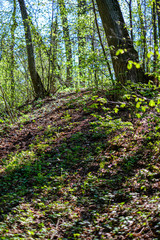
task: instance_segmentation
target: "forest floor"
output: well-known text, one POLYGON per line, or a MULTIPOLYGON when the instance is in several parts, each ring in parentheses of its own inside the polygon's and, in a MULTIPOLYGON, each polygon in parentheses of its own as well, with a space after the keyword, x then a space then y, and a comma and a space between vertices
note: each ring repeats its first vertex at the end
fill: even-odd
POLYGON ((82 239, 86 240, 109 239, 160 239, 160 133, 159 100, 153 100, 151 96, 143 96, 142 91, 132 96, 126 95, 124 99, 118 100, 113 100, 111 92, 103 91, 95 93, 89 90, 84 90, 65 94, 59 94, 55 97, 35 101, 25 106, 19 110, 19 116, 14 124, 0 123, 0 239, 26 240, 37 239, 67 239, 82 239))

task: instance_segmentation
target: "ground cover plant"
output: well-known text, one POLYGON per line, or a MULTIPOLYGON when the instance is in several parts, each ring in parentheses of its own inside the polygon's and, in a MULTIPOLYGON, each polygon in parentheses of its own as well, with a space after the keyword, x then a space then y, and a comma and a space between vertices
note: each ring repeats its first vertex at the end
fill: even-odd
POLYGON ((75 92, 58 94, 54 97, 48 97, 43 100, 37 100, 19 109, 16 122, 12 124, 1 118, 0 134, 0 239, 79 239, 160 239, 160 188, 159 137, 160 133, 159 104, 159 89, 147 85, 142 87, 133 86, 124 90, 122 95, 116 100, 116 90, 104 91, 95 92, 88 89, 75 92))

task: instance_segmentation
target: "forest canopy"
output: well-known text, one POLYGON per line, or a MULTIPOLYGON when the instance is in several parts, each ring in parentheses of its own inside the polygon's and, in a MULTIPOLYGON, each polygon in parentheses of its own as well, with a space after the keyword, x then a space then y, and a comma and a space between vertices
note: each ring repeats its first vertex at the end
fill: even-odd
POLYGON ((1 91, 3 92, 0 100, 4 107, 6 100, 10 106, 17 106, 34 98, 44 97, 50 93, 54 94, 58 91, 70 89, 88 88, 105 89, 110 86, 114 86, 118 84, 125 85, 128 81, 146 83, 150 80, 154 83, 158 85, 159 71, 159 50, 160 20, 159 1, 143 0, 138 0, 134 1, 130 0, 119 1, 107 0, 71 0, 73 1, 55 0, 36 1, 29 0, 1 1, 1 8, 0 12, 1 16, 0 51, 1 60, 0 64, 1 78, 1 91))

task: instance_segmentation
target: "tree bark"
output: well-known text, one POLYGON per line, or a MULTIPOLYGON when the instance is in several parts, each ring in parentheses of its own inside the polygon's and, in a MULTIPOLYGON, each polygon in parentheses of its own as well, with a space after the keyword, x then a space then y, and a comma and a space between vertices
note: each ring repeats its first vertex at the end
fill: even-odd
POLYGON ((33 85, 36 97, 36 98, 41 97, 39 98, 44 98, 47 94, 47 93, 43 85, 40 77, 37 71, 36 70, 35 59, 34 55, 34 51, 32 42, 32 38, 30 29, 29 16, 28 16, 24 0, 18 0, 20 8, 23 21, 24 29, 25 33, 26 47, 27 48, 28 64, 29 70, 33 85))
POLYGON ((97 29, 97 31, 99 39, 102 49, 104 57, 105 58, 108 70, 113 86, 114 84, 113 75, 111 69, 110 64, 108 60, 107 54, 106 53, 105 48, 103 44, 101 35, 97 19, 97 15, 96 11, 95 4, 94 0, 92 0, 93 8, 93 10, 95 18, 95 22, 97 29))
POLYGON ((122 84, 125 84, 127 80, 131 80, 133 82, 144 82, 145 80, 144 73, 142 69, 143 68, 138 68, 133 64, 131 69, 127 69, 128 61, 132 61, 136 63, 138 63, 139 62, 138 55, 137 51, 133 48, 133 43, 128 33, 119 4, 117 0, 96 0, 104 28, 111 54, 112 61, 116 79, 122 84), (123 50, 117 54, 119 49, 123 50))

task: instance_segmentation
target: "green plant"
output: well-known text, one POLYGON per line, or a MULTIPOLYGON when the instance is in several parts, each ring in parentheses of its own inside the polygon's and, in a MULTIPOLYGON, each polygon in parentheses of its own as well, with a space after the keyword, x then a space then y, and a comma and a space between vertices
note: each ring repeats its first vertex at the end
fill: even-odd
POLYGON ((94 115, 96 114, 92 115, 98 118, 97 121, 91 123, 91 124, 94 128, 95 125, 95 130, 101 129, 101 128, 105 130, 106 132, 106 134, 108 134, 119 129, 127 128, 132 130, 133 128, 133 126, 131 122, 127 121, 128 122, 123 122, 122 119, 114 119, 110 116, 112 115, 106 115, 105 117, 98 115, 94 115))
POLYGON ((65 116, 61 118, 64 119, 67 121, 68 121, 72 118, 71 115, 70 115, 68 110, 67 110, 64 115, 65 116))

